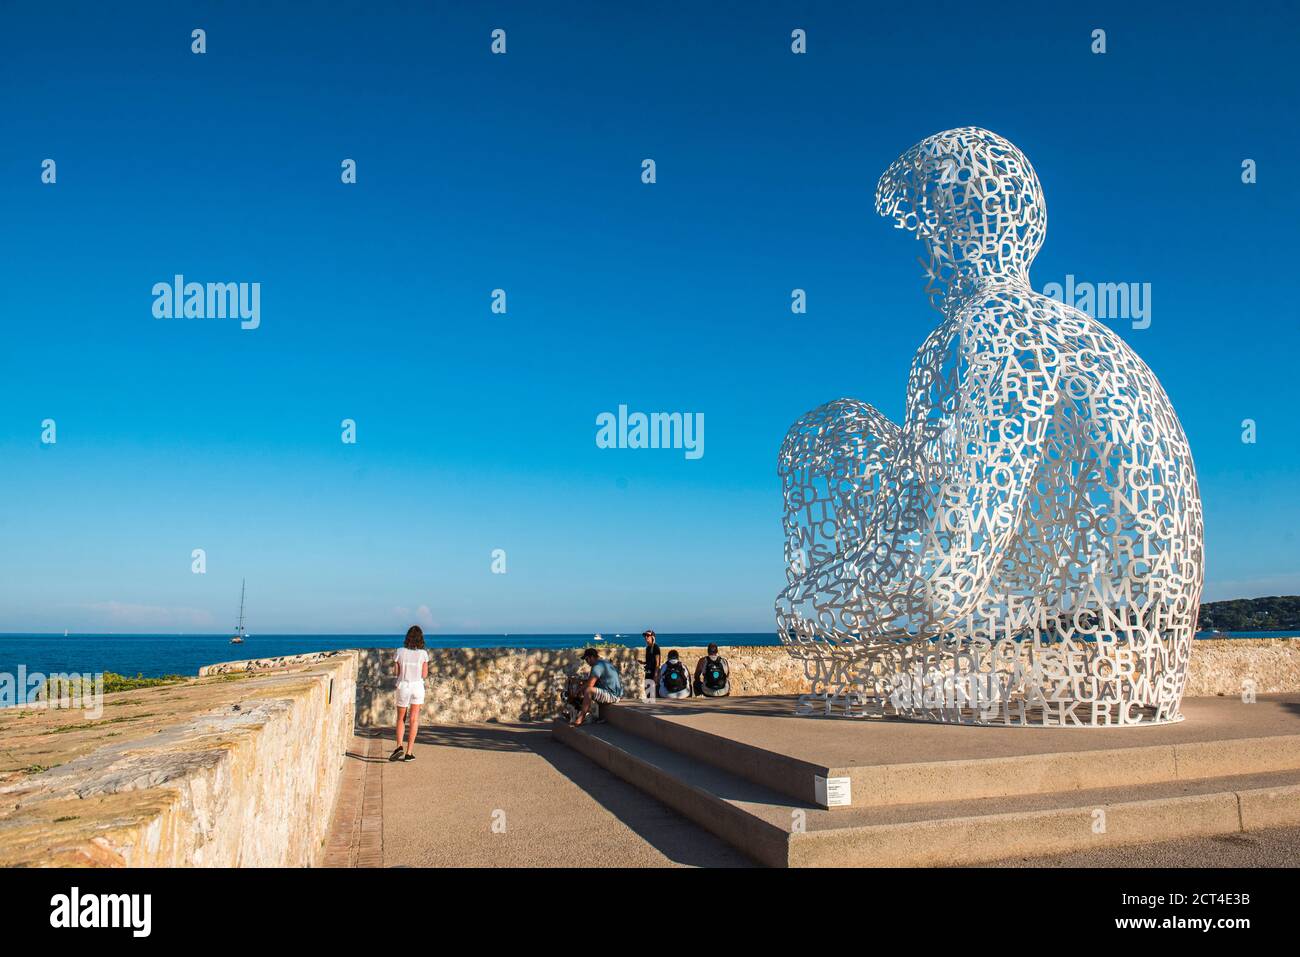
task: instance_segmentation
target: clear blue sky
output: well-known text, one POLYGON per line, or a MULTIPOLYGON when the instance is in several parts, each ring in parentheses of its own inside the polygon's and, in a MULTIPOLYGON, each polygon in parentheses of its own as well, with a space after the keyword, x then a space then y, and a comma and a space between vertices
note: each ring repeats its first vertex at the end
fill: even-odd
POLYGON ((937 318, 924 299, 914 243, 872 213, 872 187, 886 165, 926 134, 969 123, 1007 135, 1033 160, 1046 190, 1050 229, 1032 279, 1151 282, 1152 327, 1116 326, 1163 380, 1192 442, 1207 513, 1207 599, 1299 592, 1296 418, 1297 18, 1287 5, 1132 12, 1128 4, 926 5, 746 4, 329 4, 224 3, 0 6, 0 322, 0 630, 222 631, 233 623, 241 576, 249 579, 252 632, 390 632, 418 618, 444 632, 767 630, 783 574, 776 450, 788 424, 809 408, 840 395, 864 399, 900 419, 909 360, 937 318), (261 281, 261 328, 245 332, 229 321, 155 321, 150 288, 178 272, 195 281, 261 281), (618 408, 704 412, 706 455, 596 448, 595 416, 618 408), (808 290, 808 315, 790 314, 792 288, 808 290), (508 54, 491 56, 489 32, 507 29, 508 54), (792 28, 808 30, 808 54, 790 54, 792 28), (357 185, 339 183, 343 158, 358 161, 357 185), (1258 161, 1258 185, 1240 183, 1242 159, 1258 161), (493 288, 507 290, 508 315, 489 312, 493 288), (190 53, 192 28, 207 29, 208 53, 190 53), (40 184, 42 159, 57 160, 58 184, 40 184), (340 442, 340 420, 358 421, 357 445, 340 442), (1107 29, 1108 53, 1089 53, 1094 27, 1107 29), (57 420, 57 446, 39 443, 44 418, 57 420), (206 549, 208 574, 191 574, 191 549, 206 549), (644 157, 658 162, 658 184, 640 183, 644 157), (1258 421, 1258 444, 1240 442, 1245 417, 1258 421), (491 574, 494 548, 507 551, 507 575, 491 574))

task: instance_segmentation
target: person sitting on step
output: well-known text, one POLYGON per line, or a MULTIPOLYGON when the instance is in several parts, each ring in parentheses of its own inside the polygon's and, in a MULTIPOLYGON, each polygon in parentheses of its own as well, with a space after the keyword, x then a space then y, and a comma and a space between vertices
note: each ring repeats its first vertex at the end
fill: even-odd
POLYGON ((616 703, 622 696, 623 690, 617 668, 611 662, 601 659, 599 651, 595 648, 587 648, 583 654, 583 660, 590 668, 590 673, 585 682, 581 708, 579 713, 573 722, 573 726, 581 726, 591 710, 593 701, 599 706, 616 703))
POLYGON ((721 656, 716 643, 709 643, 707 650, 707 654, 697 662, 694 674, 695 694, 704 696, 720 697, 729 695, 729 667, 725 658, 721 656))
POLYGON ((689 672, 676 650, 670 650, 664 663, 660 668, 658 683, 658 697, 676 699, 691 697, 691 692, 689 672))

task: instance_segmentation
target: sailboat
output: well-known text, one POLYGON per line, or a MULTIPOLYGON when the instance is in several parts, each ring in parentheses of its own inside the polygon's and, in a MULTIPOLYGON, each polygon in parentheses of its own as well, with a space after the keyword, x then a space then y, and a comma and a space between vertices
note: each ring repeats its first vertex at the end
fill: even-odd
POLYGON ((230 644, 242 644, 246 638, 245 625, 245 580, 241 580, 241 602, 238 623, 234 634, 230 640, 230 644))

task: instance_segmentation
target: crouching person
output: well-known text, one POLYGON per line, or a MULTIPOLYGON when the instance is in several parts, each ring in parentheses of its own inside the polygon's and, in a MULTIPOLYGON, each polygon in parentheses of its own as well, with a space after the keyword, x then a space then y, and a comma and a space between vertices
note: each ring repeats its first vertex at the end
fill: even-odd
POLYGON ((729 696, 729 667, 727 661, 719 653, 717 643, 709 643, 707 650, 707 655, 698 661, 694 673, 696 694, 714 697, 729 696))
POLYGON ((613 704, 621 698, 623 690, 617 669, 611 662, 601 659, 598 649, 588 647, 583 654, 583 659, 591 668, 590 674, 585 682, 580 710, 573 724, 578 727, 585 722, 594 702, 599 706, 613 704))
POLYGON ((691 697, 691 690, 689 674, 677 651, 670 649, 666 660, 660 669, 658 685, 658 696, 664 698, 676 699, 691 697))

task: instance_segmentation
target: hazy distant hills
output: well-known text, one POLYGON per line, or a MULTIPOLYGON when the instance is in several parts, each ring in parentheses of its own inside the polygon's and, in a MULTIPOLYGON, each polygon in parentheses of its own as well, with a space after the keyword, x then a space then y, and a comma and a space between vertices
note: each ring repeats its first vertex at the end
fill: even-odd
POLYGON ((1287 631, 1300 630, 1300 596, 1271 596, 1248 599, 1241 599, 1204 603, 1200 606, 1199 629, 1224 631, 1277 630, 1287 631))

